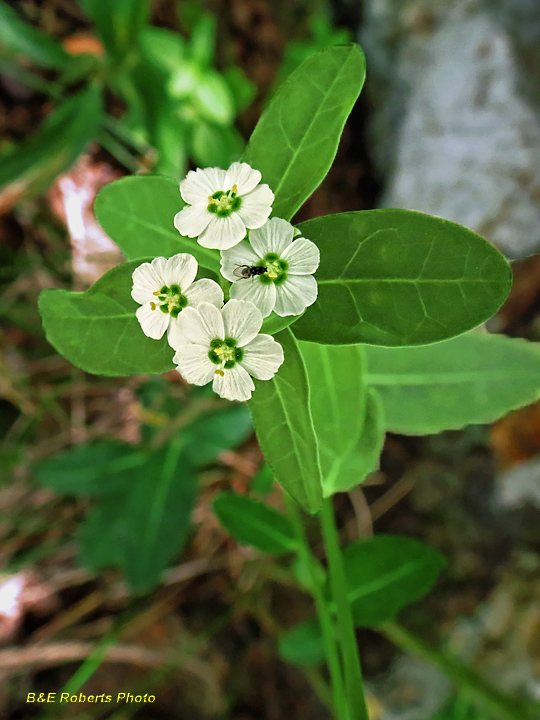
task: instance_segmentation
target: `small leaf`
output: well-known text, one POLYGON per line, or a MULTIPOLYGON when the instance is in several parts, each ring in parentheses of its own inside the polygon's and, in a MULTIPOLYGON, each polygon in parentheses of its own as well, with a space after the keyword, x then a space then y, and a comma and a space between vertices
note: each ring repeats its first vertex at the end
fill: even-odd
POLYGON ((141 258, 118 266, 109 271, 85 292, 73 292, 57 289, 50 289, 42 292, 39 299, 39 308, 48 340, 55 349, 75 365, 90 373, 113 376, 162 373, 173 368, 173 350, 168 344, 165 336, 160 340, 154 340, 145 336, 135 315, 138 305, 131 297, 133 270, 145 260, 141 258))
POLYGON ((276 510, 263 503, 255 501, 248 497, 231 492, 223 492, 213 500, 213 509, 219 521, 228 532, 242 544, 252 546, 263 552, 275 555, 294 551, 296 547, 296 541, 293 528, 287 518, 276 510))
POLYGON ((283 85, 264 112, 252 135, 243 160, 261 172, 265 183, 269 184, 275 194, 273 215, 289 220, 324 179, 333 161, 346 120, 362 88, 365 77, 365 59, 359 45, 350 44, 330 47, 315 54, 293 73, 283 85))
POLYGON ((328 344, 348 344, 363 343, 382 346, 410 346, 433 343, 459 335, 479 325, 493 315, 507 297, 511 284, 511 270, 503 256, 485 240, 466 228, 442 219, 407 210, 373 210, 345 213, 318 218, 299 224, 302 235, 318 245, 322 257, 316 276, 318 283, 318 299, 294 325, 294 333, 299 339, 328 344))
POLYGON ((293 324, 302 315, 296 316, 290 316, 282 317, 272 312, 269 316, 264 319, 260 332, 266 334, 274 335, 293 324))
POLYGON ((268 381, 255 381, 256 389, 249 403, 261 449, 277 480, 288 493, 308 512, 313 514, 317 512, 322 502, 322 482, 317 439, 314 430, 309 401, 309 386, 305 366, 296 341, 289 329, 285 329, 274 338, 283 346, 285 357, 283 364, 273 379, 268 381))
POLYGON ((135 593, 147 592, 158 583, 161 574, 179 551, 186 537, 197 486, 196 478, 185 459, 181 454, 181 445, 173 442, 167 448, 157 451, 148 457, 146 464, 138 467, 133 473, 131 486, 127 492, 106 497, 93 508, 80 534, 80 554, 82 562, 94 569, 101 569, 113 565, 119 565, 127 582, 135 593))
POLYGON ((64 50, 61 44, 48 35, 24 20, 18 13, 2 1, 0 5, 0 37, 3 48, 7 49, 41 67, 63 70, 71 60, 69 56, 64 50))
POLYGON ((253 432, 253 425, 250 413, 245 405, 232 406, 219 412, 214 411, 204 414, 188 425, 182 433, 186 446, 185 453, 191 464, 195 467, 202 467, 216 461, 221 452, 234 448, 251 436, 253 432))
POLYGON ((393 432, 418 435, 460 428, 473 423, 490 423, 512 410, 537 400, 540 396, 540 345, 499 335, 475 332, 438 344, 424 347, 393 349, 366 347, 368 362, 368 381, 381 395, 385 410, 387 428, 393 432))
POLYGON ((185 205, 180 196, 178 182, 168 178, 156 176, 132 176, 106 185, 97 196, 95 204, 96 215, 105 232, 114 240, 129 259, 160 256, 169 257, 177 253, 186 252, 194 255, 200 265, 219 273, 220 264, 219 255, 216 251, 201 247, 194 239, 186 238, 180 235, 174 226, 174 216, 185 205))
POLYGON ((279 655, 285 661, 295 665, 304 666, 312 666, 321 665, 326 662, 326 657, 320 624, 317 618, 310 618, 282 634, 279 638, 279 655))
POLYGON ((262 467, 254 476, 251 483, 251 491, 255 494, 265 496, 271 494, 275 478, 272 471, 268 465, 263 465, 262 467))
POLYGON ((133 475, 137 468, 147 462, 148 457, 146 453, 137 451, 130 445, 116 441, 103 441, 79 446, 46 459, 36 466, 36 476, 40 484, 50 488, 60 495, 93 497, 115 494, 131 487, 133 475))
POLYGON ((97 132, 102 113, 101 90, 96 86, 91 86, 68 99, 48 116, 43 125, 32 137, 17 148, 0 155, 0 209, 7 210, 22 197, 32 197, 44 192, 58 175, 69 168, 97 132))
POLYGON ((225 127, 201 120, 194 125, 191 146, 191 154, 199 167, 218 167, 226 169, 234 162, 239 160, 245 145, 244 140, 234 127, 225 127))
POLYGON ((445 560, 438 550, 409 537, 393 535, 380 535, 373 538, 357 541, 344 548, 343 558, 349 589, 348 595, 356 625, 364 627, 375 627, 383 622, 394 619, 403 607, 419 599, 431 589, 445 564, 445 560))
POLYGON ((140 34, 148 21, 150 13, 150 0, 105 0, 80 0, 81 5, 94 21, 100 36, 109 54, 118 61, 122 61, 127 53, 131 51, 136 45, 140 34))

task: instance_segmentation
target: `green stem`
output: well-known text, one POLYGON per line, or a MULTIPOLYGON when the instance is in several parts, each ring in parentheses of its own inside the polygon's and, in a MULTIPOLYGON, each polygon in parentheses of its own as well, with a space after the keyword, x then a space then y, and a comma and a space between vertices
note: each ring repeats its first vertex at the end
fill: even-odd
POLYGON ((328 498, 323 501, 321 520, 328 561, 331 591, 337 612, 337 619, 341 649, 345 674, 345 681, 351 720, 369 720, 368 712, 365 699, 363 681, 354 623, 348 597, 348 590, 337 528, 335 522, 332 498, 328 498))
POLYGON ((471 668, 447 651, 429 645, 396 622, 386 622, 378 628, 392 641, 406 651, 418 655, 424 659, 437 665, 449 679, 476 699, 476 701, 491 709, 498 717, 503 717, 509 720, 532 720, 539 717, 540 705, 532 701, 525 701, 497 688, 471 668))
POLYGON ((298 551, 299 556, 306 565, 309 575, 311 590, 315 603, 317 613, 321 627, 326 657, 329 671, 335 710, 337 720, 351 720, 348 707, 342 675, 340 660, 336 641, 334 624, 331 613, 325 598, 320 578, 317 572, 317 561, 313 556, 305 533, 301 515, 295 501, 285 492, 285 497, 288 513, 296 533, 299 546, 298 551))

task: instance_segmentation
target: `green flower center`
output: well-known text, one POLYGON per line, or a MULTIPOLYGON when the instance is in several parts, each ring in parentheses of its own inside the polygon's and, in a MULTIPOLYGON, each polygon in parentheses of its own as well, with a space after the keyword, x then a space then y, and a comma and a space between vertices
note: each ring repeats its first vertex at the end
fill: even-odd
POLYGON ((263 275, 259 276, 260 281, 264 284, 274 283, 276 285, 280 285, 285 281, 287 277, 288 263, 284 260, 280 258, 278 254, 274 253, 268 253, 256 264, 267 268, 266 272, 263 275))
POLYGON ((243 349, 236 347, 236 340, 232 338, 225 338, 225 340, 217 339, 212 340, 210 344, 210 349, 208 356, 212 363, 220 366, 220 369, 216 369, 216 374, 223 374, 223 369, 230 369, 234 367, 236 363, 241 361, 244 357, 244 353, 243 349))
POLYGON ((175 318, 178 316, 182 309, 188 305, 188 300, 185 295, 182 294, 179 286, 174 284, 169 287, 164 286, 158 291, 154 292, 153 295, 157 297, 157 301, 150 303, 152 311, 158 309, 164 313, 168 313, 175 318))
POLYGON ((241 198, 237 196, 237 186, 233 185, 232 189, 228 191, 218 191, 209 197, 209 205, 207 206, 207 210, 212 213, 216 214, 220 217, 227 217, 240 208, 241 204, 241 198))

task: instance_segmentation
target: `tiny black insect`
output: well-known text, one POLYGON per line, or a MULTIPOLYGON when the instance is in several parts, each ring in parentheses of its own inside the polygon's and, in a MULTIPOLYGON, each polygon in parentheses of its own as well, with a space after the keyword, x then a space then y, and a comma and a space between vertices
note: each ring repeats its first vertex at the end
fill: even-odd
POLYGON ((233 270, 233 274, 237 277, 244 279, 251 278, 257 276, 262 275, 267 271, 267 267, 261 266, 256 266, 242 265, 237 267, 233 270))

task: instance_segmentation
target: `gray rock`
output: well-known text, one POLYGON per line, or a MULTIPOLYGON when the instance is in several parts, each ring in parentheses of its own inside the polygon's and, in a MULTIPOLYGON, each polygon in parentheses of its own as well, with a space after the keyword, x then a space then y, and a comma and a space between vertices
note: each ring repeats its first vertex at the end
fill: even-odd
POLYGON ((375 111, 372 136, 375 161, 387 181, 381 205, 414 209, 453 220, 469 227, 490 239, 512 258, 521 258, 540 248, 540 123, 531 100, 525 97, 519 64, 509 30, 480 0, 448 1, 407 0, 374 0, 369 6, 361 42, 365 45, 371 77, 371 93, 375 111))

